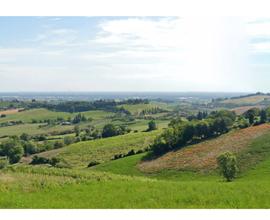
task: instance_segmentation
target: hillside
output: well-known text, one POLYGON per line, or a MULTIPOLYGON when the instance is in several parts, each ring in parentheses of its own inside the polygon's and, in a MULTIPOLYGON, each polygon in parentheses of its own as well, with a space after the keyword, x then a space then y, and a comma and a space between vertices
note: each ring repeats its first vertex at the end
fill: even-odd
MULTIPOLYGON (((37 121, 49 119, 54 120, 58 118, 59 117, 66 119, 69 117, 73 118, 77 113, 73 113, 59 112, 52 111, 45 109, 42 108, 38 109, 33 109, 19 112, 15 112, 12 114, 10 114, 3 118, 0 118, 0 123, 6 122, 9 121, 19 121, 19 120, 26 123, 33 121, 31 120, 35 120, 37 121)), ((90 117, 94 119, 100 119, 111 115, 113 114, 108 112, 102 111, 89 111, 85 112, 81 112, 87 117, 90 117)))
POLYGON ((259 104, 261 102, 265 100, 269 100, 270 98, 270 96, 268 95, 261 94, 259 95, 254 95, 245 97, 233 98, 228 99, 221 101, 221 103, 228 104, 247 105, 249 104, 254 105, 259 104))
POLYGON ((144 172, 155 172, 160 171, 165 169, 186 170, 191 170, 204 171, 211 170, 216 168, 216 159, 218 155, 226 151, 230 151, 232 152, 239 153, 246 149, 251 141, 269 132, 270 132, 270 124, 262 124, 264 125, 255 126, 235 131, 225 134, 217 138, 211 139, 198 144, 191 145, 182 149, 176 151, 170 152, 154 160, 148 161, 143 162, 139 164, 139 169, 144 172))
POLYGON ((58 149, 45 152, 38 154, 39 156, 48 157, 48 158, 57 156, 59 158, 66 161, 69 164, 74 167, 84 168, 92 161, 104 162, 110 160, 117 154, 125 154, 129 151, 133 149, 135 151, 142 150, 148 147, 153 140, 161 131, 154 131, 152 132, 146 132, 132 133, 109 138, 100 139, 89 141, 82 142, 73 144, 63 148, 58 149))

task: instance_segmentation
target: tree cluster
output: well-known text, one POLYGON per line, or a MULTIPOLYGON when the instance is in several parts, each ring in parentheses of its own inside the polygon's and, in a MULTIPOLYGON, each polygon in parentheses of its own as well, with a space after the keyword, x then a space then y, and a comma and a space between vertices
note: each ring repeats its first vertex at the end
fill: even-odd
POLYGON ((102 132, 102 136, 103 138, 115 136, 120 135, 122 135, 130 132, 131 130, 125 126, 121 125, 119 126, 109 123, 111 124, 106 124, 103 128, 102 132))
POLYGON ((174 120, 170 123, 168 128, 159 136, 155 139, 153 144, 150 147, 154 155, 160 155, 167 152, 175 149, 180 148, 191 142, 195 140, 200 140, 209 138, 215 136, 220 135, 229 131, 236 117, 234 113, 226 110, 213 112, 205 119, 200 121, 196 120, 185 122, 180 119, 174 120))

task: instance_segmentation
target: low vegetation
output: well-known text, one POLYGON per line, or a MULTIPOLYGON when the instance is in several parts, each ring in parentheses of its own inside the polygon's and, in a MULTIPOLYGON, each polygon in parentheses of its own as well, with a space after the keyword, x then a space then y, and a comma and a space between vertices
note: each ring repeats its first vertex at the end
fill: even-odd
POLYGON ((171 100, 124 99, 120 100, 72 101, 54 100, 50 101, 28 100, 0 101, 1 116, 0 125, 0 208, 7 208, 270 208, 270 144, 270 110, 267 99, 261 98, 270 94, 257 94, 227 99, 223 98, 210 100, 202 99, 195 100, 191 98, 171 100), (230 110, 237 107, 242 109, 236 113, 230 110))

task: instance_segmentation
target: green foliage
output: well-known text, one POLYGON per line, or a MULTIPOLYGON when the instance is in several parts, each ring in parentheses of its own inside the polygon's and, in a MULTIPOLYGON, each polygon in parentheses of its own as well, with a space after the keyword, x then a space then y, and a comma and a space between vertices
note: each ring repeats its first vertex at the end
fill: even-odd
POLYGON ((4 142, 0 145, 0 155, 5 156, 7 156, 8 159, 11 164, 19 162, 19 161, 23 155, 24 154, 24 150, 22 145, 18 139, 19 138, 10 138, 10 139, 4 142))
POLYGON ((184 122, 181 120, 175 120, 171 121, 170 125, 160 136, 156 138, 154 142, 150 147, 154 154, 155 155, 160 155, 174 149, 180 148, 193 141, 194 138, 199 139, 204 139, 208 138, 228 132, 231 128, 236 117, 234 113, 226 110, 222 110, 220 111, 211 112, 211 113, 207 119, 197 121, 193 120, 193 121, 184 122))
POLYGON ((87 121, 87 118, 83 115, 80 113, 76 115, 75 115, 74 119, 72 121, 73 124, 78 124, 78 123, 87 121))
POLYGON ((151 120, 150 122, 149 120, 148 127, 147 131, 152 131, 157 129, 157 126, 155 121, 153 120, 151 120))
POLYGON ((267 120, 267 114, 266 110, 262 109, 260 112, 260 123, 265 123, 267 120))
POLYGON ((32 165, 45 164, 49 164, 53 166, 56 166, 60 161, 60 159, 55 157, 53 157, 50 159, 43 157, 42 157, 35 155, 32 159, 31 163, 32 165))
POLYGON ((64 141, 64 145, 69 145, 76 142, 76 138, 71 136, 65 136, 63 140, 64 141))
POLYGON ((117 126, 113 124, 109 123, 111 124, 106 124, 103 128, 102 132, 102 136, 103 138, 115 136, 120 135, 124 135, 122 134, 128 133, 130 132, 130 128, 129 130, 126 126, 117 126))
POLYGON ((99 162, 95 161, 91 161, 88 165, 87 167, 92 167, 97 165, 100 164, 99 162))
POLYGON ((79 136, 80 132, 80 128, 77 124, 74 128, 74 129, 76 136, 79 136))
POLYGON ((253 109, 250 109, 244 113, 243 112, 243 116, 249 120, 250 125, 252 125, 254 122, 256 116, 259 116, 260 112, 260 109, 256 108, 251 108, 253 109))
POLYGON ((24 155, 27 156, 33 154, 40 152, 39 151, 38 147, 33 142, 27 141, 22 141, 22 145, 24 150, 24 155))
POLYGON ((54 144, 54 149, 56 149, 61 148, 65 146, 63 141, 61 140, 57 141, 55 141, 54 144))
POLYGON ((20 135, 20 139, 24 141, 29 141, 31 138, 31 136, 25 133, 24 133, 20 135))
POLYGON ((116 126, 113 124, 107 124, 103 127, 102 136, 103 137, 110 137, 118 135, 118 132, 116 126))
POLYGON ((221 173, 225 179, 229 182, 236 178, 236 174, 238 169, 237 166, 237 162, 236 157, 233 153, 229 152, 224 152, 226 153, 221 154, 217 159, 218 166, 220 170, 221 173))

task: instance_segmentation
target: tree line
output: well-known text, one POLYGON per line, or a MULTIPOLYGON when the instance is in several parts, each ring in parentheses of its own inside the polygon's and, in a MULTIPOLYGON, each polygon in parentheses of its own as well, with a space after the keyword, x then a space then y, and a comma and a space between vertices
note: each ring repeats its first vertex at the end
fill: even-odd
POLYGON ((231 128, 236 118, 236 114, 233 112, 225 110, 219 111, 213 111, 203 120, 182 121, 180 118, 172 120, 170 123, 168 128, 159 136, 155 139, 153 144, 149 145, 151 150, 154 155, 160 155, 172 150, 180 148, 195 141, 198 141, 212 137, 220 135, 229 131, 231 128))

